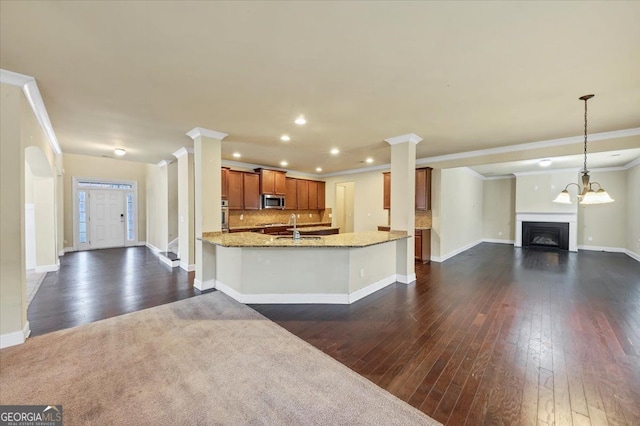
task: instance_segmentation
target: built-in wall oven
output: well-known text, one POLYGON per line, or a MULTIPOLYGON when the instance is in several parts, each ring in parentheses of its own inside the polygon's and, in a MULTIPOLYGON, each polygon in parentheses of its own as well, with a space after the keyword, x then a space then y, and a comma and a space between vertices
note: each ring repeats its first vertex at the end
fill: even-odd
POLYGON ((229 219, 229 215, 228 200, 222 199, 221 202, 221 228, 223 232, 228 232, 229 230, 229 222, 228 224, 229 219))

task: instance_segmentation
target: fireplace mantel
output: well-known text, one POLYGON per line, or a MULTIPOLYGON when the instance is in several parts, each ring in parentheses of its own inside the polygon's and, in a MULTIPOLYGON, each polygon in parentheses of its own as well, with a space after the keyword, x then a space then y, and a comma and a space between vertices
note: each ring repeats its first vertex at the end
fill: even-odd
POLYGON ((569 223, 569 251, 577 252, 577 213, 540 213, 516 212, 515 247, 522 247, 522 222, 550 222, 569 223))

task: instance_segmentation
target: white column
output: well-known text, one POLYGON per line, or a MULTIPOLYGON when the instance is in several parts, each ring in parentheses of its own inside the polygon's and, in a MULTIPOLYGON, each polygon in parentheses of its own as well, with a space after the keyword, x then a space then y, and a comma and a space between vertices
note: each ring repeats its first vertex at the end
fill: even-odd
MULTIPOLYGON (((197 238, 202 236, 202 232, 210 232, 221 231, 221 142, 228 134, 197 127, 187 133, 194 141, 194 178, 195 234, 197 238)), ((195 258, 196 270, 194 286, 200 290, 207 290, 215 287, 215 268, 213 252, 213 246, 203 244, 201 240, 195 240, 195 258)))
POLYGON ((195 270, 195 216, 194 193, 194 150, 191 148, 184 147, 172 154, 177 158, 178 166, 178 230, 180 265, 181 268, 187 271, 191 271, 195 270))
POLYGON ((396 263, 396 272, 398 282, 409 284, 415 280, 415 242, 414 238, 415 228, 415 175, 416 145, 423 139, 413 133, 390 138, 384 140, 391 145, 391 191, 390 224, 391 230, 406 231, 411 237, 397 242, 396 263))

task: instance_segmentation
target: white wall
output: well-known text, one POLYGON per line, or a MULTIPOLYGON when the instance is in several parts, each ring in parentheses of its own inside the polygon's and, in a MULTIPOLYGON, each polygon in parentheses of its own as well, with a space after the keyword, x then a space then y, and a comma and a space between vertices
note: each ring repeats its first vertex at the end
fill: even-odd
MULTIPOLYGON (((637 165, 627 171, 627 216, 626 239, 626 249, 634 255, 637 260, 640 260, 640 165, 637 165)), ((610 189, 606 187, 607 191, 610 189)))
POLYGON ((178 164, 177 161, 167 165, 167 174, 168 182, 167 186, 168 194, 168 241, 170 242, 179 237, 178 236, 179 219, 178 214, 178 164))
MULTIPOLYGON (((388 215, 387 211, 383 209, 383 170, 330 177, 326 179, 326 207, 335 209, 336 205, 336 193, 335 186, 339 183, 344 183, 353 182, 353 198, 354 202, 353 211, 353 232, 377 230, 377 225, 386 225, 388 222, 388 215)), ((336 225, 335 220, 332 224, 336 225)))
MULTIPOLYGON (((575 203, 570 205, 554 203, 552 202, 556 197, 565 187, 569 182, 578 182, 575 172, 558 172, 554 173, 530 174, 523 175, 519 173, 516 178, 516 212, 523 213, 576 213, 577 209, 575 203)), ((573 187, 568 189, 572 196, 572 200, 576 199, 577 187, 573 187)))
POLYGON ((168 197, 168 177, 167 166, 160 167, 156 165, 146 164, 146 185, 147 217, 146 223, 147 227, 146 233, 148 244, 162 251, 166 251, 168 242, 168 214, 169 210, 168 197))
POLYGON ((516 183, 515 178, 510 178, 506 179, 492 179, 483 181, 483 239, 496 240, 514 241, 515 237, 515 215, 516 183))

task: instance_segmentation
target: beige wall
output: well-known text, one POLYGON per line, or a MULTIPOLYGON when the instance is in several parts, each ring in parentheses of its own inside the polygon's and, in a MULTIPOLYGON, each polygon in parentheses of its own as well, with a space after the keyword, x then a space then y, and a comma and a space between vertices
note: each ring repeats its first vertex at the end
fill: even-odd
POLYGON ((440 257, 447 257, 465 247, 482 239, 483 229, 483 181, 462 168, 441 170, 440 176, 439 207, 439 222, 440 257))
MULTIPOLYGON (((526 175, 517 175, 516 180, 516 212, 525 213, 576 213, 576 207, 575 203, 570 205, 554 203, 552 201, 565 187, 569 182, 578 182, 575 172, 557 172, 555 173, 534 174, 526 175)), ((577 193, 577 187, 568 188, 573 200, 577 193)))
MULTIPOLYGON (((637 165, 627 171, 627 216, 626 239, 626 249, 631 252, 635 253, 638 259, 640 259, 640 165, 637 165)), ((620 194, 619 198, 626 194, 620 194)), ((605 188, 609 191, 609 187, 605 188)))
POLYGON ((146 191, 147 213, 147 243, 161 251, 165 251, 168 243, 168 189, 167 166, 160 167, 156 165, 146 164, 146 191))
POLYGON ((507 179, 492 179, 483 181, 483 239, 513 241, 515 238, 515 214, 516 182, 514 177, 507 179))
POLYGON ((138 242, 146 242, 146 164, 129 161, 64 153, 63 157, 64 163, 64 232, 65 248, 74 246, 73 231, 72 177, 88 178, 121 181, 137 181, 138 221, 138 242))
MULTIPOLYGON (((326 191, 326 207, 331 208, 335 211, 336 203, 336 183, 344 183, 353 182, 353 232, 377 230, 377 225, 386 225, 388 222, 388 215, 387 211, 383 209, 383 177, 382 170, 369 172, 336 176, 327 178, 325 187, 326 191)), ((335 220, 332 224, 336 225, 335 220)))
POLYGON ((168 241, 170 242, 179 237, 178 236, 179 219, 178 216, 178 164, 176 160, 167 166, 168 189, 168 241))
POLYGON ((590 173, 592 182, 599 182, 616 201, 612 203, 584 206, 578 205, 578 218, 577 222, 578 230, 578 246, 584 246, 618 248, 624 249, 627 242, 627 171, 596 172, 590 173))

